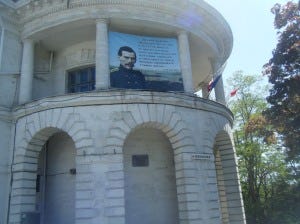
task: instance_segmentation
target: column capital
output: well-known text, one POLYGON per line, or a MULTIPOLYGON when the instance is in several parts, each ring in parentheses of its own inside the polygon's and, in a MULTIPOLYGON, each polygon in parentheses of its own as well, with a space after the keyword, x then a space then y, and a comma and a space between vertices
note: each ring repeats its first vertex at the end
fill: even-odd
POLYGON ((177 36, 184 35, 189 36, 189 32, 185 30, 181 29, 176 31, 177 36))
POLYGON ((29 38, 23 38, 22 41, 22 43, 34 44, 35 42, 33 39, 29 38))
POLYGON ((103 24, 108 24, 109 22, 109 18, 96 18, 95 21, 96 24, 100 23, 103 24))

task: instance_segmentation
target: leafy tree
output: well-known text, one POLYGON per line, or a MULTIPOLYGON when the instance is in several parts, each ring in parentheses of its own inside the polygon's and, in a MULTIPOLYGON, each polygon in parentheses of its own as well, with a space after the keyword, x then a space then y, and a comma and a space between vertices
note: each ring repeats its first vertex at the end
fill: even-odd
MULTIPOLYGON (((264 73, 268 75, 269 81, 272 85, 269 95, 267 98, 270 107, 264 111, 264 115, 269 119, 276 130, 283 138, 283 142, 287 148, 288 158, 297 164, 300 160, 300 53, 300 1, 298 4, 290 1, 285 5, 276 4, 270 11, 275 15, 274 25, 278 32, 278 42, 275 50, 273 50, 273 55, 267 64, 264 65, 264 73)), ((293 170, 297 173, 297 168, 293 170)))
MULTIPOLYGON (((245 75, 241 71, 237 71, 229 81, 230 86, 238 89, 237 95, 229 101, 229 105, 235 117, 234 130, 235 143, 239 160, 239 166, 243 196, 247 220, 247 224, 295 223, 297 216, 294 210, 285 213, 280 211, 286 211, 284 203, 276 203, 276 199, 288 200, 290 198, 288 194, 288 189, 294 189, 293 185, 289 180, 285 159, 285 155, 276 142, 276 139, 272 130, 272 126, 262 113, 267 108, 267 103, 264 98, 264 93, 268 90, 258 84, 263 82, 257 77, 245 75), (280 216, 275 214, 281 214, 280 216)), ((299 192, 293 196, 300 199, 299 192)), ((297 208, 297 203, 292 204, 297 208)))

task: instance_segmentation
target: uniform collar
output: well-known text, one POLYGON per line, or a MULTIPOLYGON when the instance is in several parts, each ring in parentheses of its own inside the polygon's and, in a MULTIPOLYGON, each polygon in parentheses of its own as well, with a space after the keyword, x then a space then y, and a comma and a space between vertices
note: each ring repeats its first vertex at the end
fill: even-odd
POLYGON ((130 69, 132 70, 128 69, 127 69, 121 65, 120 64, 119 69, 120 71, 125 72, 131 72, 134 70, 130 69))

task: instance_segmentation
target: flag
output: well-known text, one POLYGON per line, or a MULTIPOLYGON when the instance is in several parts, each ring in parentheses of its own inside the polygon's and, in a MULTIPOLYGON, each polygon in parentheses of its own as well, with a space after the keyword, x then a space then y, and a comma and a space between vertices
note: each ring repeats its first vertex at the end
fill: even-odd
POLYGON ((214 88, 221 77, 222 74, 219 75, 214 78, 216 79, 211 80, 209 83, 207 89, 209 93, 213 88, 214 88))
POLYGON ((230 92, 230 96, 233 97, 235 94, 236 96, 236 94, 238 90, 239 89, 235 89, 230 92))

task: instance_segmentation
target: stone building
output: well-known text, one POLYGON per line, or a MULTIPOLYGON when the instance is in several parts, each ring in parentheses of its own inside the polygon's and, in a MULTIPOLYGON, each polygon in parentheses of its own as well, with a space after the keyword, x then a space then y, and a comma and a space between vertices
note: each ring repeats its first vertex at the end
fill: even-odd
POLYGON ((231 134, 233 115, 226 106, 222 78, 214 88, 216 101, 208 99, 207 85, 211 79, 221 73, 224 65, 231 52, 233 39, 230 28, 222 16, 204 0, 0 0, 0 206, 0 223, 86 224, 194 224, 245 223, 244 213, 235 152, 231 134), (134 60, 145 75, 148 87, 143 89, 114 88, 110 83, 111 62, 115 56, 111 48, 117 44, 112 38, 113 34, 119 34, 121 42, 128 38, 135 47, 134 60), (170 81, 177 73, 179 78, 170 81), (195 91, 200 91, 200 96, 195 95, 195 91), (146 61, 147 57, 154 61, 146 61))

